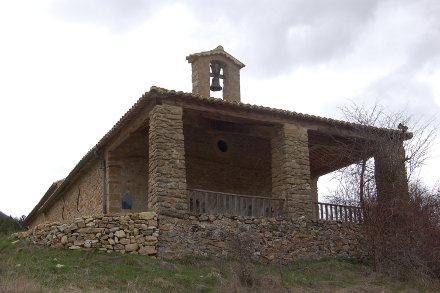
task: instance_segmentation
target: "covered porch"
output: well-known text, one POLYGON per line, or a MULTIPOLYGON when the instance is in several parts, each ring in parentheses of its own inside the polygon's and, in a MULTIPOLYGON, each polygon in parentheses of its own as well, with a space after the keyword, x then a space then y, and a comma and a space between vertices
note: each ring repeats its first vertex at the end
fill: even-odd
POLYGON ((285 123, 276 123, 197 110, 182 108, 182 121, 184 144, 185 174, 185 207, 184 212, 197 215, 202 214, 223 214, 235 216, 262 217, 305 217, 311 219, 336 220, 351 222, 360 222, 362 216, 359 208, 347 206, 332 205, 318 202, 317 183, 319 177, 360 160, 362 156, 355 146, 362 144, 361 140, 346 139, 341 135, 335 135, 341 130, 331 127, 333 131, 329 134, 315 125, 307 127, 285 123))
MULTIPOLYGON (((124 195, 132 195, 132 208, 124 212, 153 210, 166 215, 181 218, 188 214, 224 214, 254 217, 287 217, 358 222, 362 220, 360 209, 353 207, 332 205, 318 202, 317 182, 320 176, 357 162, 366 157, 377 156, 373 151, 366 153, 364 146, 373 137, 368 137, 349 123, 290 112, 277 112, 263 108, 233 105, 212 99, 197 99, 190 95, 175 93, 163 100, 157 97, 151 101, 140 117, 127 127, 129 131, 113 143, 114 147, 107 150, 107 194, 109 202, 108 211, 121 212, 121 201, 124 195)), ((376 157, 381 161, 390 160, 386 155, 376 157)), ((376 163, 376 168, 380 169, 382 165, 376 163)))

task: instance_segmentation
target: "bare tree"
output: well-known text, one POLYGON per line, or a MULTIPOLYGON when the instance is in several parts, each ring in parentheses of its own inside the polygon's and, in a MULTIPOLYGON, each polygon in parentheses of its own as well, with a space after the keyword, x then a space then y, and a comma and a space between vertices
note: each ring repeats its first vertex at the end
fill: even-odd
MULTIPOLYGON (((422 185, 418 172, 425 162, 436 139, 436 127, 432 120, 416 121, 404 113, 389 113, 377 104, 370 109, 353 103, 341 109, 345 119, 358 125, 357 132, 367 139, 356 145, 356 155, 358 162, 336 172, 334 177, 340 185, 325 198, 331 202, 340 204, 359 205, 363 210, 364 220, 363 231, 375 270, 381 270, 394 273, 400 277, 419 276, 440 278, 440 195, 438 191, 430 191, 422 185), (383 180, 392 182, 390 190, 384 190, 383 180), (379 136, 377 128, 396 129, 393 131, 381 131, 379 136), (378 174, 377 164, 381 164, 382 173, 378 174), (408 127, 413 134, 408 133, 408 127), (380 159, 375 162, 374 157, 380 159), (363 126, 375 126, 375 128, 363 126)), ((344 155, 351 154, 345 143, 344 155)))
MULTIPOLYGON (((376 103, 372 107, 368 107, 351 102, 349 105, 340 108, 345 120, 352 122, 358 125, 358 131, 362 136, 369 137, 375 137, 374 129, 363 128, 366 126, 373 126, 378 128, 391 129, 399 129, 406 132, 409 128, 413 135, 411 139, 403 141, 403 146, 405 150, 405 160, 408 182, 420 182, 419 177, 420 171, 429 156, 430 151, 434 144, 437 137, 437 128, 433 118, 423 120, 419 119, 417 120, 404 112, 387 112, 383 107, 376 103)), ((375 171, 374 160, 371 153, 377 152, 381 152, 384 145, 389 144, 395 138, 391 135, 371 141, 356 149, 357 155, 362 158, 356 163, 336 171, 333 175, 333 180, 339 183, 337 187, 325 196, 326 200, 333 203, 351 205, 358 205, 363 206, 366 197, 374 197, 376 193, 375 171)), ((346 149, 342 153, 346 154, 346 149)), ((342 148, 346 148, 345 144, 342 148)))

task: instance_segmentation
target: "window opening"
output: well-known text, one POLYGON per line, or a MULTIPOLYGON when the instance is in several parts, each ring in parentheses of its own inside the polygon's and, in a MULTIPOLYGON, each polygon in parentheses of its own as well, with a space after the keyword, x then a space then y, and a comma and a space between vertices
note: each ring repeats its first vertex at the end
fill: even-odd
POLYGON ((122 196, 122 209, 126 209, 131 210, 132 208, 132 200, 131 195, 125 194, 123 195, 122 196))
POLYGON ((218 149, 222 152, 227 152, 228 148, 228 146, 226 142, 222 140, 219 140, 217 143, 218 149))

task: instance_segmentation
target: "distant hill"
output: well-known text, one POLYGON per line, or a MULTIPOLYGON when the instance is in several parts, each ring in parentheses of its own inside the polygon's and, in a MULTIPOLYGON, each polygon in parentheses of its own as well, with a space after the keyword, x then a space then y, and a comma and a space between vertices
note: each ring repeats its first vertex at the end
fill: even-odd
MULTIPOLYGON (((23 224, 21 219, 19 219, 8 216, 2 212, 0 212, 0 236, 5 234, 6 235, 22 230, 23 230, 23 224)), ((1 288, 0 286, 0 290, 1 292, 1 288)))

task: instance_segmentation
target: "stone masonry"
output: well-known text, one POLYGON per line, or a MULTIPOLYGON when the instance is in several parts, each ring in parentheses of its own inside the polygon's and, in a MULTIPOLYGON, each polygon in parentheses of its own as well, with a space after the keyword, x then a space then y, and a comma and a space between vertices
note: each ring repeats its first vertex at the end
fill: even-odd
POLYGON ((166 214, 178 217, 182 217, 187 209, 186 201, 187 191, 184 143, 182 112, 182 108, 168 105, 158 105, 153 108, 150 114, 149 151, 149 193, 148 200, 150 208, 162 214, 166 214))
POLYGON ((270 143, 268 139, 259 138, 235 133, 227 133, 198 128, 184 125, 185 145, 185 156, 188 188, 260 196, 268 196, 271 192, 271 166, 270 143), (220 139, 227 143, 228 148, 226 152, 220 151, 217 144, 220 139))
POLYGON ((116 149, 108 152, 106 161, 107 163, 107 210, 111 213, 123 213, 140 212, 148 210, 148 135, 143 131, 138 131, 133 133, 116 149), (132 210, 122 210, 121 195, 129 195, 132 199, 132 210))
POLYGON ((303 217, 294 219, 257 218, 222 215, 208 215, 192 216, 182 219, 158 215, 160 234, 158 245, 158 253, 159 257, 171 258, 192 255, 210 256, 219 257, 240 255, 235 242, 241 237, 253 239, 253 248, 252 257, 256 260, 269 263, 290 262, 297 259, 331 257, 362 258, 367 256, 359 224, 337 222, 335 221, 310 220, 303 217))
POLYGON ((241 102, 240 93, 240 70, 244 65, 224 51, 222 46, 218 46, 218 47, 210 51, 194 54, 187 57, 187 59, 192 65, 192 79, 193 93, 206 98, 210 97, 210 65, 213 61, 220 63, 223 69, 224 80, 223 87, 223 99, 232 102, 241 102))
POLYGON ((271 141, 272 155, 272 193, 274 197, 286 199, 285 209, 285 213, 291 216, 296 217, 305 216, 310 219, 314 218, 312 199, 310 169, 309 161, 308 138, 306 129, 290 124, 284 124, 277 132, 271 141))
POLYGON ((109 214, 104 216, 85 217, 77 218, 69 223, 51 222, 40 224, 25 232, 17 233, 12 236, 23 237, 36 243, 36 244, 59 248, 67 248, 73 250, 95 250, 109 252, 132 253, 146 255, 155 255, 159 234, 157 215, 153 212, 143 212, 138 214, 114 215, 109 214))
POLYGON ((75 179, 72 185, 66 188, 61 196, 47 211, 40 213, 32 223, 32 227, 45 222, 52 222, 56 221, 63 222, 68 222, 85 214, 102 215, 102 171, 100 162, 98 160, 94 160, 84 171, 84 172, 75 179))
POLYGON ((380 144, 381 149, 375 154, 375 177, 378 195, 378 199, 391 198, 398 196, 402 198, 409 198, 408 185, 405 163, 405 151, 403 146, 403 142, 398 140, 394 142, 390 139, 380 144))
POLYGON ((335 221, 309 220, 304 217, 293 219, 257 218, 222 215, 203 215, 180 218, 158 215, 154 211, 122 215, 118 214, 90 217, 80 217, 69 223, 50 222, 38 225, 30 230, 12 235, 21 238, 25 238, 37 244, 58 248, 67 248, 73 250, 95 250, 109 253, 113 252, 152 255, 164 258, 177 258, 192 255, 219 257, 236 256, 243 253, 237 245, 237 241, 244 237, 252 240, 251 258, 266 263, 288 263, 297 259, 331 257, 360 258, 367 257, 361 231, 361 225, 352 223, 344 223, 335 221))

